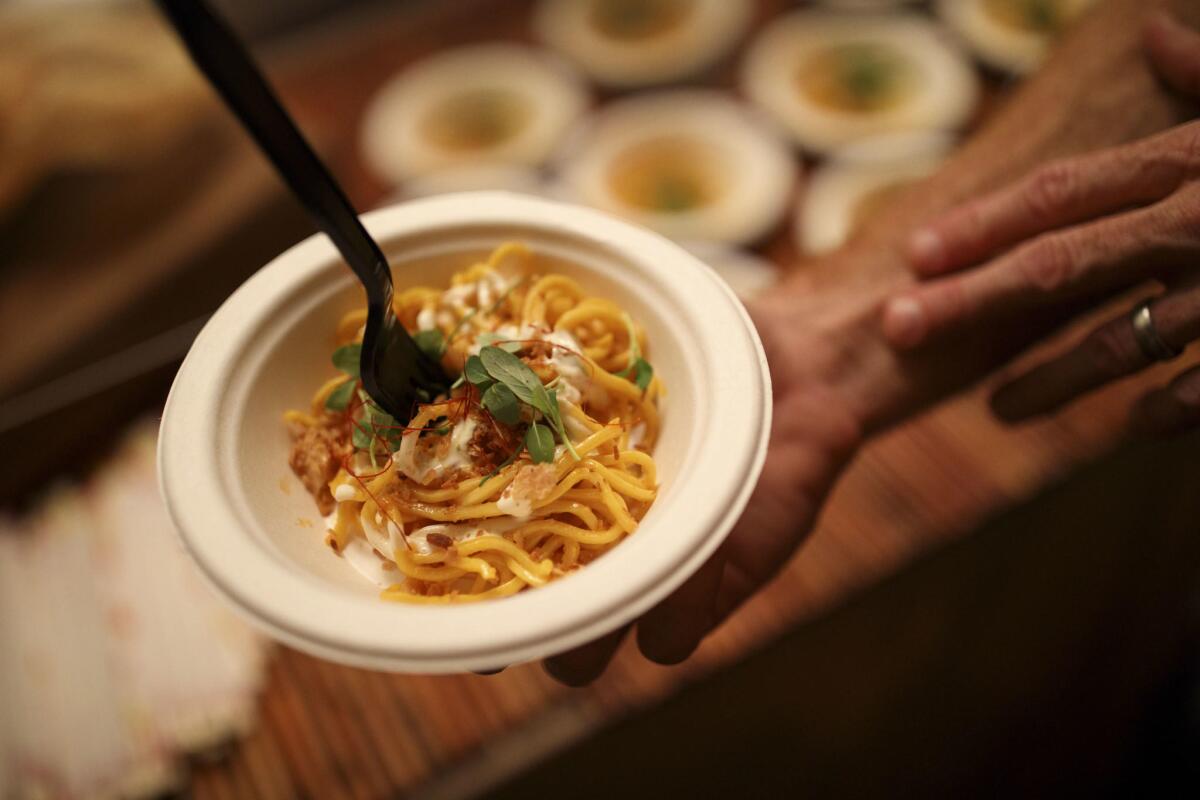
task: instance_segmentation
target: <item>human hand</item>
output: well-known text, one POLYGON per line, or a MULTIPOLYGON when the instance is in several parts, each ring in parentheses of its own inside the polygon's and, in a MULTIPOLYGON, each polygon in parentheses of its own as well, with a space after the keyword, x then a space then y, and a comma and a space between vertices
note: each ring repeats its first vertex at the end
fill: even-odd
MULTIPOLYGON (((891 220, 873 236, 815 263, 751 308, 771 366, 775 400, 773 430, 764 471, 744 515, 717 553, 669 599, 637 621, 639 649, 651 660, 671 664, 685 659, 705 636, 782 568, 810 531, 823 500, 864 437, 945 396, 1030 341, 1031 330, 1021 330, 1001 343, 996 336, 962 336, 924 352, 899 355, 883 341, 878 322, 880 302, 904 267, 894 244, 891 220)), ((601 675, 629 627, 570 652, 546 660, 547 671, 564 683, 581 686, 601 675)), ((1179 27, 1168 27, 1157 48, 1172 64, 1175 83, 1187 85, 1194 47, 1178 35, 1179 27)), ((957 180, 969 184, 976 179, 971 161, 958 167, 957 180)), ((1066 116, 1072 111, 1034 105, 1039 113, 1066 116)), ((921 198, 931 206, 940 207, 940 199, 926 192, 921 198)), ((1104 126, 1130 129, 1118 119, 1104 126)))
MULTIPOLYGON (((917 276, 930 280, 891 299, 884 307, 883 331, 893 345, 906 351, 986 325, 1020 325, 1022 315, 1052 307, 1073 310, 1154 278, 1167 289, 1148 303, 1149 318, 1125 315, 1096 327, 1077 347, 1008 381, 993 396, 993 407, 1001 418, 1018 420, 1053 410, 1088 391, 1178 354, 1186 344, 1200 337, 1200 121, 1127 145, 1049 164, 1014 185, 961 206, 914 233, 908 253, 917 276)), ((1200 98, 1200 35, 1159 16, 1147 29, 1147 45, 1157 68, 1174 87, 1200 98)), ((1147 394, 1136 407, 1134 423, 1146 432, 1169 433, 1200 424, 1200 367, 1182 372, 1169 386, 1147 394)))
MULTIPOLYGON (((807 535, 824 498, 862 436, 853 403, 848 402, 817 367, 830 359, 821 335, 801 328, 788 290, 751 309, 764 345, 772 373, 774 404, 772 431, 764 469, 743 515, 718 551, 688 581, 636 623, 638 645, 644 657, 661 664, 674 664, 687 659, 706 635, 776 574, 807 535)), ((627 632, 627 627, 572 651, 545 660, 545 668, 556 679, 573 687, 588 684, 603 672, 627 632)))

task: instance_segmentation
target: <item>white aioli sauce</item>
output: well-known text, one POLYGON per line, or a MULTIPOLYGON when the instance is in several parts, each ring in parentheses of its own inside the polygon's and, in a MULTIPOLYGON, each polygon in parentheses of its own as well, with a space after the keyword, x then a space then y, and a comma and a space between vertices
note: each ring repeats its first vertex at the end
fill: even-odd
MULTIPOLYGON (((393 461, 400 473, 421 485, 426 485, 460 468, 468 468, 472 466, 468 448, 478 423, 477 417, 469 416, 453 425, 452 432, 433 440, 431 445, 418 447, 421 442, 421 434, 415 431, 404 434, 401 438, 401 445, 393 455, 393 461)), ((437 434, 426 434, 427 439, 437 434)))
POLYGON ((533 499, 528 497, 516 497, 510 492, 511 486, 505 490, 505 491, 497 501, 497 508, 507 515, 521 520, 526 519, 531 516, 533 508, 533 499))
POLYGON ((395 570, 385 570, 383 566, 385 562, 376 555, 372 546, 368 541, 356 537, 348 541, 342 554, 346 561, 368 580, 380 588, 385 588, 402 581, 403 575, 395 570))
POLYGON ((430 534, 444 535, 457 542, 468 541, 488 533, 500 535, 517 527, 522 521, 514 519, 495 518, 464 523, 440 523, 428 525, 417 529, 407 534, 408 543, 415 553, 426 555, 434 552, 435 548, 427 539, 430 534))
MULTIPOLYGON (((553 463, 527 464, 521 466, 512 482, 505 488, 497 502, 498 509, 510 516, 522 520, 531 516, 534 504, 552 493, 556 483, 555 479, 556 469, 553 463)), ((555 450, 555 460, 560 458, 565 449, 560 444, 555 450)))
POLYGON ((645 440, 646 432, 646 426, 644 422, 638 422, 629 430, 628 447, 635 450, 645 440))
POLYGON ((577 339, 569 332, 564 330, 557 330, 541 336, 544 340, 558 346, 551 349, 550 362, 561 379, 557 386, 557 393, 560 399, 574 404, 579 405, 591 382, 587 368, 581 358, 574 353, 581 352, 581 346, 577 339))

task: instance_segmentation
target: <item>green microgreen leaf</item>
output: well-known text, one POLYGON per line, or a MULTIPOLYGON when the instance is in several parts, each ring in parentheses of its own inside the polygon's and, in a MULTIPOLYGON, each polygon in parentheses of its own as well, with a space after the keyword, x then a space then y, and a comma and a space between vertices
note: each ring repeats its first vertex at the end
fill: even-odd
POLYGON ((356 379, 360 377, 360 364, 362 347, 361 343, 351 343, 338 348, 334 352, 331 359, 334 366, 351 377, 356 379))
POLYGON ((462 316, 452 329, 446 339, 447 344, 454 339, 463 327, 479 312, 478 308, 469 310, 464 316, 462 316))
POLYGON ((383 427, 395 425, 395 421, 393 417, 377 405, 372 400, 364 403, 363 409, 366 419, 377 427, 383 427))
POLYGON ((641 391, 645 392, 653 378, 653 367, 643 358, 639 357, 634 365, 633 374, 633 380, 635 384, 641 391))
POLYGON ((507 425, 514 425, 520 421, 521 415, 519 402, 516 396, 505 383, 493 383, 483 394, 481 401, 483 405, 492 415, 497 420, 507 425))
POLYGON ((632 320, 626 313, 624 319, 630 343, 630 361, 626 368, 614 374, 621 377, 630 379, 643 392, 647 389, 653 377, 653 369, 649 362, 645 360, 641 353, 632 320))
POLYGON ((523 342, 507 340, 500 335, 493 332, 487 332, 480 335, 476 341, 482 347, 491 346, 495 346, 507 352, 515 354, 523 347, 523 342))
POLYGON ((627 333, 629 341, 629 361, 626 367, 617 373, 613 373, 619 377, 630 377, 634 372, 637 362, 641 357, 640 346, 637 339, 635 329, 631 317, 627 314, 623 314, 623 320, 627 333))
POLYGON ((574 446, 567 434, 558 403, 556 390, 551 389, 548 393, 553 411, 549 418, 554 429, 557 433, 561 441, 565 446, 575 461, 580 461, 581 457, 574 446))
POLYGON ((372 427, 368 421, 356 421, 353 426, 352 439, 352 443, 355 448, 366 450, 371 448, 374 437, 374 432, 372 427))
POLYGON ((478 355, 472 355, 466 361, 463 374, 467 381, 480 388, 485 388, 493 382, 493 380, 487 371, 478 355))
POLYGON ((374 445, 376 438, 382 441, 392 453, 398 449, 403 432, 395 419, 389 414, 371 401, 369 397, 360 391, 363 403, 360 419, 354 422, 352 440, 354 447, 367 451, 373 467, 378 467, 374 445))
POLYGON ((440 361, 444 353, 446 340, 440 329, 434 328, 433 329, 417 331, 413 336, 414 341, 422 352, 434 361, 440 361))
POLYGON ((534 463, 548 463, 554 460, 555 452, 554 437, 550 429, 543 424, 535 422, 529 427, 524 440, 525 447, 529 452, 534 463))
POLYGON ((356 384, 356 380, 347 380, 334 389, 327 397, 324 404, 325 408, 332 411, 344 411, 348 406, 350 401, 354 394, 356 384))
POLYGON ((1026 18, 1035 29, 1053 34, 1060 32, 1065 22, 1064 11, 1055 4, 1046 0, 1031 0, 1027 5, 1025 12, 1026 18))
POLYGON ((699 204, 703 198, 701 194, 701 188, 693 181, 685 179, 680 176, 663 176, 658 181, 654 191, 654 199, 656 207, 667 212, 679 212, 689 210, 699 204))
POLYGON ((489 375, 497 381, 504 384, 522 401, 549 417, 556 412, 551 407, 548 395, 540 379, 527 365, 514 355, 494 346, 488 346, 481 349, 480 354, 481 362, 489 375))

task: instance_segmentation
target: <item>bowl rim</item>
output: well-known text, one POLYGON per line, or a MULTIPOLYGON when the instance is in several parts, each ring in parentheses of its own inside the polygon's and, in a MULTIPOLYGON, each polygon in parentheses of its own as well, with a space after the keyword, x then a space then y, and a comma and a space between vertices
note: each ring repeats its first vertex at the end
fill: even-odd
POLYGON ((175 378, 164 409, 158 445, 159 488, 183 544, 210 583, 253 623, 281 640, 322 657, 366 667, 431 672, 489 669, 542 657, 577 646, 631 622, 669 594, 700 567, 725 538, 749 500, 765 460, 772 413, 770 377, 763 348, 748 313, 725 283, 686 250, 658 235, 593 209, 504 192, 469 192, 410 201, 363 215, 363 222, 386 252, 395 252, 395 242, 438 234, 467 238, 470 230, 522 229, 606 250, 640 278, 671 288, 683 327, 695 334, 693 344, 710 374, 720 355, 719 375, 705 374, 708 397, 692 398, 699 421, 738 411, 690 447, 702 456, 681 470, 682 477, 706 471, 705 488, 680 480, 669 490, 689 511, 687 521, 656 519, 653 528, 671 532, 668 538, 634 537, 587 568, 541 589, 501 600, 455 606, 407 606, 354 595, 287 565, 256 529, 247 500, 229 483, 237 471, 238 407, 225 408, 247 394, 254 368, 248 356, 270 318, 295 296, 327 284, 345 267, 329 241, 319 233, 291 247, 257 272, 226 300, 201 331, 175 378), (632 551, 634 543, 645 559, 613 561, 614 553, 632 551))

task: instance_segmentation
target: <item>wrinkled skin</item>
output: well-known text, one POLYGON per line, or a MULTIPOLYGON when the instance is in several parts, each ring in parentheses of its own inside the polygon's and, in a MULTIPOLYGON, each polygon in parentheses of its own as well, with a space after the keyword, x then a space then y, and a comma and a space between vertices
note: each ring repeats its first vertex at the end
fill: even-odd
MULTIPOLYGON (((1153 278, 1167 288, 1149 304, 1155 327, 1169 348, 1179 350, 1200 336, 1200 122, 1192 122, 1133 143, 1045 165, 1010 186, 957 207, 913 233, 908 249, 913 272, 926 282, 891 299, 885 310, 882 327, 896 348, 915 349, 984 325, 1017 324, 1031 312, 1084 299, 1101 304, 1115 294, 1153 278)), ((1055 410, 1084 393, 1147 367, 1152 361, 1138 344, 1129 315, 1121 315, 1094 328, 1076 347, 1004 383, 993 397, 993 407, 1004 420, 1016 421, 1055 410)), ((1168 386, 1148 393, 1135 409, 1134 425, 1148 433, 1173 433, 1200 425, 1200 367, 1182 371, 1168 386)), ((1157 18, 1148 29, 1148 46, 1162 74, 1180 90, 1200 99, 1200 35, 1174 24, 1169 18, 1157 18)))
MULTIPOLYGON (((910 398, 923 394, 922 403, 955 382, 938 375, 954 359, 932 359, 935 369, 906 369, 900 359, 881 351, 877 304, 873 316, 865 317, 853 287, 839 294, 837 290, 817 296, 801 277, 750 308, 766 349, 774 383, 775 415, 766 463, 747 510, 718 552, 675 593, 637 622, 637 643, 644 656, 658 663, 669 664, 685 660, 712 630, 775 575, 808 535, 824 500, 841 471, 882 416, 894 420, 913 404, 910 398), (873 375, 871 380, 856 378, 856 372, 873 375), (893 406, 880 414, 880 403, 893 406)), ((1147 46, 1160 72, 1182 90, 1200 90, 1200 51, 1190 31, 1159 18, 1147 30, 1147 46)), ((560 681, 575 686, 587 684, 602 674, 628 628, 546 661, 546 670, 560 681)), ((921 341, 936 342, 938 328, 932 323, 912 342, 897 334, 895 319, 883 319, 890 340, 921 351, 921 341)), ((955 243, 945 245, 947 257, 938 267, 948 269, 976 261, 955 243)), ((876 264, 836 264, 841 269, 878 272, 876 264)), ((868 250, 836 256, 842 260, 873 257, 868 250)), ((1197 132, 1186 128, 1173 133, 1183 139, 1197 132)), ((895 300, 921 298, 910 289, 895 300)), ((1003 247, 990 241, 976 247, 1003 247)))

